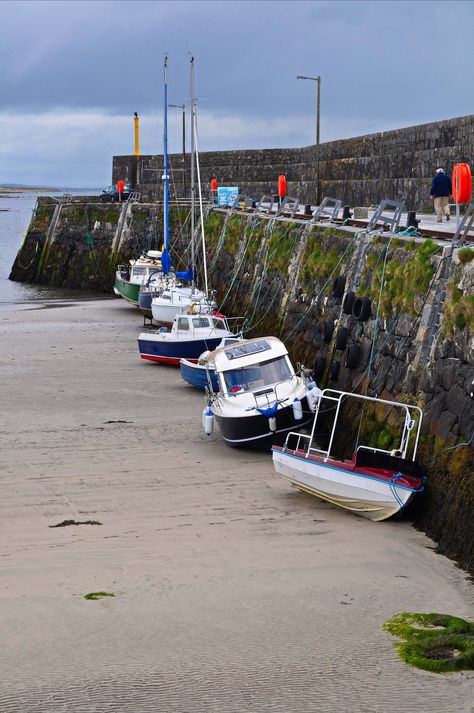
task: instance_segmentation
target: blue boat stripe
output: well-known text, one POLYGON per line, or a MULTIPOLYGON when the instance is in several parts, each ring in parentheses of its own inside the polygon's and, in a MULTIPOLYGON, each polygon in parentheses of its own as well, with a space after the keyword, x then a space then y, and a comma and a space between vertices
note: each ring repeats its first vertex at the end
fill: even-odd
POLYGON ((316 463, 321 466, 336 471, 341 472, 345 474, 352 475, 376 481, 380 483, 384 483, 390 486, 391 485, 401 489, 407 490, 411 492, 421 492, 424 488, 423 484, 419 489, 416 489, 394 483, 389 480, 385 480, 371 476, 362 474, 358 472, 341 469, 319 461, 315 461, 299 456, 291 454, 285 451, 276 450, 272 447, 272 452, 283 454, 287 457, 294 458, 309 463, 316 463))

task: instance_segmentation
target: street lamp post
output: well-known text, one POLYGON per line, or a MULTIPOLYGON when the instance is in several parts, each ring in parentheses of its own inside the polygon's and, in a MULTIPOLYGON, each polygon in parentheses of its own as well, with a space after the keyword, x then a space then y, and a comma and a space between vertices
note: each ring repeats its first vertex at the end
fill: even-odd
POLYGON ((319 206, 319 197, 320 189, 319 191, 320 177, 319 170, 320 148, 320 97, 321 79, 320 75, 313 77, 298 75, 297 79, 314 81, 317 83, 316 102, 316 152, 317 174, 317 184, 316 188, 317 196, 317 203, 319 206))
POLYGON ((182 152, 183 174, 183 197, 186 196, 186 187, 185 164, 185 104, 179 105, 173 104, 169 104, 169 108, 177 108, 182 110, 182 152))

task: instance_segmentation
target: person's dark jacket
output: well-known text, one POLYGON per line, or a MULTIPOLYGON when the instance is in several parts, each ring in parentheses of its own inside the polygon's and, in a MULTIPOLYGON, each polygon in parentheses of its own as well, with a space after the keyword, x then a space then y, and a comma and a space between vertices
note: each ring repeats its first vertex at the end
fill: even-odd
POLYGON ((444 173, 437 173, 433 179, 431 189, 430 195, 433 197, 437 197, 450 196, 452 193, 452 185, 451 178, 447 174, 443 172, 444 173))

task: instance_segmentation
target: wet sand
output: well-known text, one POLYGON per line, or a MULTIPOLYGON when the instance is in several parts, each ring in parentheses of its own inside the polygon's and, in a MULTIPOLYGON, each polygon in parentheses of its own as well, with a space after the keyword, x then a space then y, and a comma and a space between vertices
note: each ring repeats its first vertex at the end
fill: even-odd
POLYGON ((139 361, 135 345, 142 318, 122 301, 67 304, 60 309, 12 309, 2 313, 0 325, 0 372, 2 388, 0 536, 1 602, 0 713, 105 713, 208 712, 449 713, 474 712, 474 673, 439 676, 407 667, 397 658, 392 637, 382 630, 383 621, 401 611, 438 611, 474 618, 474 589, 463 572, 433 550, 434 544, 407 522, 370 523, 291 489, 273 470, 270 455, 229 449, 217 436, 207 441, 200 428, 204 396, 181 381, 178 370, 139 361), (83 595, 96 591, 114 592, 116 597, 87 602, 83 595), (101 525, 50 527, 65 520, 98 521, 101 525))

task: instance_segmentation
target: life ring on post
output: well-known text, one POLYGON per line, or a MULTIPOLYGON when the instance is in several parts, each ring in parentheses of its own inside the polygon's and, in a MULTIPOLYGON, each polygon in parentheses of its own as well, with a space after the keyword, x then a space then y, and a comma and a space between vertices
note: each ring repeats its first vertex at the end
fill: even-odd
POLYGON ((459 163, 454 165, 452 176, 452 192, 455 202, 459 204, 466 204, 470 202, 472 191, 472 174, 469 165, 465 163, 459 163))
POLYGON ((193 314, 197 314, 198 312, 198 307, 199 307, 198 303, 192 303, 190 306, 190 313, 193 314))

